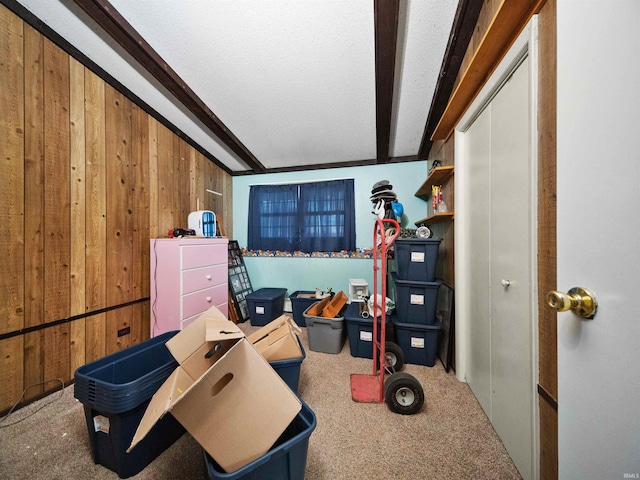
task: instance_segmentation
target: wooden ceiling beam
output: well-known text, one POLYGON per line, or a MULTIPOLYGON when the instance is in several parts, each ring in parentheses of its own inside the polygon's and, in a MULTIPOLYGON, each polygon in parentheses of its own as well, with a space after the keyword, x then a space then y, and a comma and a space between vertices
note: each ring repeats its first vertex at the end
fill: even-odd
POLYGON ((446 108, 463 60, 470 42, 484 2, 483 0, 461 0, 458 5, 438 79, 432 100, 418 154, 418 158, 427 159, 432 143, 431 137, 446 108))
POLYGON ((267 170, 258 160, 225 125, 187 85, 180 77, 125 19, 107 0, 72 0, 109 35, 119 44, 191 112, 243 162, 256 173, 263 173, 267 170))
POLYGON ((377 163, 389 163, 390 138, 393 108, 395 63, 399 12, 399 0, 374 0, 375 34, 375 73, 376 95, 376 147, 377 163))

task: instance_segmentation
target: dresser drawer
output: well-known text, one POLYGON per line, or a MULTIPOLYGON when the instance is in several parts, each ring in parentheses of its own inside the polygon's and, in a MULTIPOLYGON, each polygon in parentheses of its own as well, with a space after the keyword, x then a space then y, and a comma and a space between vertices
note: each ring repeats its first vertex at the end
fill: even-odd
POLYGON ((208 309, 212 306, 220 305, 228 302, 228 291, 227 284, 221 284, 208 289, 202 290, 182 296, 182 320, 202 312, 208 309))
MULTIPOLYGON (((199 318, 202 312, 199 312, 199 313, 190 317, 186 318, 182 320, 180 329, 184 329, 187 326, 194 321, 199 318)), ((228 303, 224 303, 217 306, 217 307, 224 316, 228 318, 228 303)))
POLYGON ((228 269, 226 264, 217 265, 183 271, 182 272, 182 294, 187 294, 223 283, 227 283, 228 269))
POLYGON ((181 269, 183 270, 210 265, 223 264, 228 266, 228 247, 226 241, 219 244, 205 245, 183 245, 181 248, 181 269))

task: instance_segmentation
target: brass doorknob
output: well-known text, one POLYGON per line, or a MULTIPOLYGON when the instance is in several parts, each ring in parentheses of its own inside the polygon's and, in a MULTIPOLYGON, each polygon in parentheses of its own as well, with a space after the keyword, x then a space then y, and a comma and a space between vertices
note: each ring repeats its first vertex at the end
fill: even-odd
POLYGON ((567 293, 560 292, 555 290, 548 292, 547 297, 547 302, 550 307, 556 311, 563 312, 571 309, 574 313, 582 318, 591 319, 595 316, 597 309, 597 301, 594 295, 586 289, 579 287, 574 287, 567 293))

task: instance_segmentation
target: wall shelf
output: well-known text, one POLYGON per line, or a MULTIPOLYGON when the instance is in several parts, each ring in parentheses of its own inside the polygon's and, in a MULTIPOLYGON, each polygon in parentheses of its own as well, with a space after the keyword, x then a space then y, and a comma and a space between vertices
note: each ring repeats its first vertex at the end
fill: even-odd
POLYGON ((443 212, 441 213, 437 213, 415 222, 415 225, 419 227, 423 225, 428 226, 452 220, 454 219, 454 212, 443 212))
POLYGON ((454 166, 441 166, 433 169, 425 181, 416 192, 415 196, 426 199, 431 198, 431 187, 434 185, 440 185, 450 178, 454 172, 454 166))

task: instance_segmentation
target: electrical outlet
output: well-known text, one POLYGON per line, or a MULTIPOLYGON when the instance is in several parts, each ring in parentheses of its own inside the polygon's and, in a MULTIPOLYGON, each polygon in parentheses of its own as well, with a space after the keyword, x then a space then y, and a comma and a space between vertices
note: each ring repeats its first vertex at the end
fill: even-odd
POLYGON ((118 337, 121 337, 130 333, 130 328, 129 326, 118 330, 118 337))

